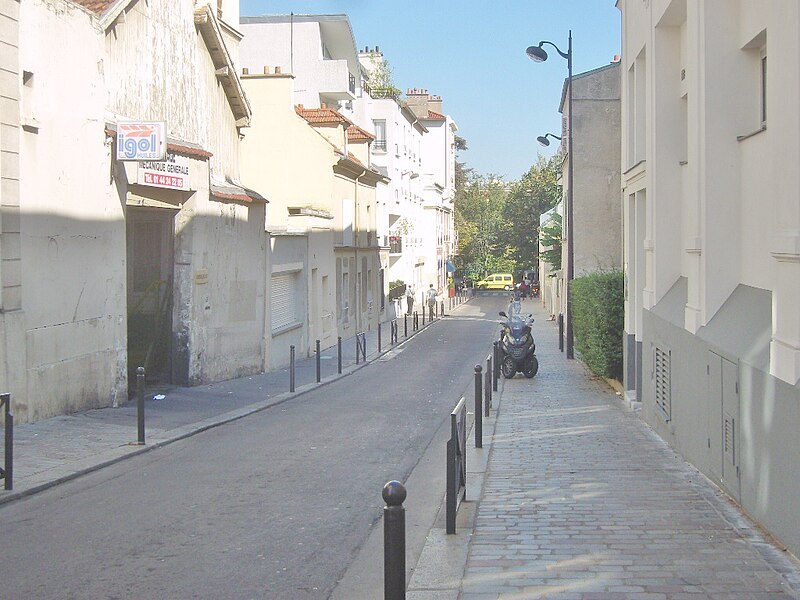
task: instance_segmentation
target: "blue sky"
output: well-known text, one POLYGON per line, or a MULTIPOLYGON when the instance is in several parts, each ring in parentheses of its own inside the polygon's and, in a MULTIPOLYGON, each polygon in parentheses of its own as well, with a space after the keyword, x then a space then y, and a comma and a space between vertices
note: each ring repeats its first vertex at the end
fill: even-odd
POLYGON ((443 110, 455 119, 461 136, 467 140, 469 150, 460 154, 459 159, 479 173, 518 179, 535 162, 538 153, 551 154, 555 145, 546 150, 537 144, 536 137, 548 132, 560 133, 560 116, 558 109, 563 82, 567 75, 567 63, 547 46, 550 57, 545 63, 534 63, 525 54, 526 47, 547 39, 566 52, 569 29, 573 36, 573 72, 577 74, 608 64, 620 50, 620 14, 612 0, 407 0, 400 2, 389 0, 240 0, 240 11, 243 16, 270 14, 348 14, 358 48, 378 46, 392 68, 395 85, 404 91, 412 87, 428 89, 429 93, 443 97, 443 110))

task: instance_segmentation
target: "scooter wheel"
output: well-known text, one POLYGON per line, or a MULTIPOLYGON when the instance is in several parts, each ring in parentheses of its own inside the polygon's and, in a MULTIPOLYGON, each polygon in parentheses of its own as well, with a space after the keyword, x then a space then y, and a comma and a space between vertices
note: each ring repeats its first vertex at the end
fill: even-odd
POLYGON ((501 365, 501 369, 503 376, 507 379, 513 378, 516 374, 516 370, 513 359, 509 356, 505 356, 502 361, 501 365))
POLYGON ((534 354, 529 360, 523 372, 526 378, 533 378, 538 372, 539 365, 538 360, 534 354))

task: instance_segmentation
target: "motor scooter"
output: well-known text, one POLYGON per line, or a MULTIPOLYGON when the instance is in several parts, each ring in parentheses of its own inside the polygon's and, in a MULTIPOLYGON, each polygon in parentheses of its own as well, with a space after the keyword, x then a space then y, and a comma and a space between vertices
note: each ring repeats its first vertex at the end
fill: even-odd
POLYGON ((500 338, 500 366, 504 377, 508 379, 514 377, 517 372, 521 372, 528 378, 532 378, 537 374, 539 365, 535 352, 535 342, 531 331, 532 315, 522 318, 519 300, 515 300, 510 303, 508 314, 502 310, 498 314, 506 320, 501 322, 502 328, 500 338))

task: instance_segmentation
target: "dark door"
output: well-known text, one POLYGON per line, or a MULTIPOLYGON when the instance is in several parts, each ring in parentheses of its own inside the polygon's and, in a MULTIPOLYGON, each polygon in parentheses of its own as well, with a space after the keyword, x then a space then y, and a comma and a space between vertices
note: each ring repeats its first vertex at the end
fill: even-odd
POLYGON ((134 392, 136 368, 144 365, 148 383, 171 383, 171 349, 174 234, 174 210, 128 207, 126 228, 127 240, 128 361, 129 391, 134 392))

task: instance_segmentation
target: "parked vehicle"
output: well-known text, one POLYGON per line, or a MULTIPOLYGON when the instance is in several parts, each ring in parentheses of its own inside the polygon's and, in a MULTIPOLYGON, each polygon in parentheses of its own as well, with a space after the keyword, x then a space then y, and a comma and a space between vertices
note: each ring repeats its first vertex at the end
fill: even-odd
POLYGON ((513 378, 517 372, 521 372, 528 378, 532 378, 537 374, 539 366, 537 357, 535 355, 535 343, 531 329, 533 319, 530 314, 523 318, 521 308, 519 300, 513 300, 509 306, 508 314, 502 311, 498 314, 506 320, 501 322, 502 328, 500 338, 500 367, 505 378, 513 378))
POLYGON ((476 283, 476 287, 479 289, 500 289, 508 291, 514 287, 513 276, 508 273, 492 273, 484 279, 476 283))

